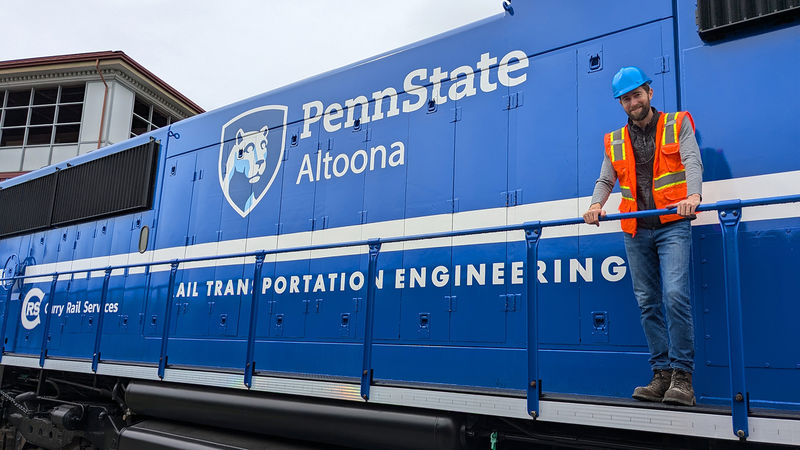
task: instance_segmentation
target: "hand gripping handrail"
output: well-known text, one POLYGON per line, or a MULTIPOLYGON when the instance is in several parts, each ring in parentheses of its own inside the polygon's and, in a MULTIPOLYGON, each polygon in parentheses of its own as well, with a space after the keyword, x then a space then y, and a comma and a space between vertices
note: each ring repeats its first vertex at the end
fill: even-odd
MULTIPOLYGON (((101 303, 107 302, 108 279, 114 271, 125 270, 138 267, 169 266, 170 272, 158 372, 159 377, 164 378, 167 362, 168 336, 176 274, 181 264, 237 258, 254 258, 254 287, 261 276, 261 271, 265 256, 296 252, 364 246, 368 247, 370 260, 367 285, 367 303, 365 309, 365 332, 361 384, 361 397, 368 402, 372 375, 372 324, 374 312, 375 280, 377 261, 382 244, 523 230, 525 234, 527 267, 528 321, 527 351, 528 359, 527 411, 535 419, 539 414, 539 400, 541 393, 538 365, 538 327, 532 325, 538 322, 538 300, 536 271, 529 268, 537 267, 538 255, 538 243, 544 228, 583 224, 583 217, 570 218, 441 232, 275 249, 264 249, 230 254, 136 263, 97 268, 4 277, 1 286, 8 291, 4 304, 4 313, 0 338, 5 338, 11 294, 16 280, 51 278, 51 298, 59 278, 81 273, 104 272, 104 279, 101 303)), ((743 350, 741 293, 739 265, 738 230, 742 208, 800 202, 800 194, 743 200, 737 199, 699 205, 697 211, 718 211, 723 237, 724 271, 728 329, 733 433, 743 440, 749 435, 747 395, 743 350)), ((251 313, 243 382, 250 388, 255 370, 254 352, 259 290, 254 288, 251 301, 251 313)), ((659 216, 674 213, 674 208, 605 215, 600 221, 659 216)), ((105 309, 101 304, 92 360, 92 370, 96 372, 100 357, 100 346, 105 309)), ((39 364, 42 368, 47 357, 47 330, 44 331, 39 364)), ((5 351, 5 344, 0 342, 0 353, 5 351)), ((49 325, 49 313, 44 325, 49 325)))

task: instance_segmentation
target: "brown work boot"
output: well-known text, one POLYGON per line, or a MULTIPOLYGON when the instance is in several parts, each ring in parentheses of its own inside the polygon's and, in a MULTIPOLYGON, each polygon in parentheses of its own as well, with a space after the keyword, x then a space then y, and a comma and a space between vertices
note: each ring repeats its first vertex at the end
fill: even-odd
POLYGON ((635 388, 632 397, 635 399, 643 401, 661 402, 667 389, 669 388, 672 377, 672 369, 656 369, 650 382, 647 386, 640 386, 635 388))
POLYGON ((692 384, 692 374, 678 369, 673 370, 671 383, 663 398, 662 402, 669 404, 687 406, 694 406, 696 402, 692 384))

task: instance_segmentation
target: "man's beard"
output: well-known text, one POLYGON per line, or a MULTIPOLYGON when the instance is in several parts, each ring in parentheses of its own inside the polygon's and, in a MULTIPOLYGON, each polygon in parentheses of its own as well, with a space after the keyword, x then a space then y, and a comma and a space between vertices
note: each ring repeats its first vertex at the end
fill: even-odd
POLYGON ((651 109, 649 103, 648 105, 644 105, 639 111, 635 113, 633 112, 629 112, 628 115, 632 120, 636 121, 640 121, 646 118, 650 110, 651 109))

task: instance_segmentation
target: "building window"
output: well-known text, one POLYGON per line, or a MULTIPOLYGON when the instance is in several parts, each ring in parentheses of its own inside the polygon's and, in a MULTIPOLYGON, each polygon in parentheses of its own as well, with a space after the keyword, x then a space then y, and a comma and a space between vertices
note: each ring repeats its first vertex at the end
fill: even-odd
POLYGON ((80 124, 82 116, 85 90, 85 84, 76 86, 63 86, 17 90, 0 91, 0 147, 16 147, 73 143, 77 143, 79 139, 80 124))
POLYGON ((164 113, 142 100, 137 96, 135 98, 131 126, 130 136, 134 137, 162 127, 166 126, 179 120, 164 113))

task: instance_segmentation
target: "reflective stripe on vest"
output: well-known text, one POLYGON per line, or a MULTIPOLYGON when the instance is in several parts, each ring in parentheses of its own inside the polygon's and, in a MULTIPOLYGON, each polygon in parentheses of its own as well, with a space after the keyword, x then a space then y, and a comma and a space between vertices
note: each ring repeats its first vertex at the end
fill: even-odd
POLYGON ((656 191, 672 186, 683 183, 686 183, 686 177, 685 170, 681 170, 679 171, 666 173, 654 179, 653 185, 653 189, 656 191))
POLYGON ((631 189, 627 186, 620 185, 621 195, 623 199, 634 200, 633 195, 631 189))
POLYGON ((611 163, 621 160, 625 161, 625 147, 624 132, 624 128, 612 132, 611 151, 611 163))
POLYGON ((677 143, 678 141, 677 117, 678 113, 665 113, 665 119, 664 128, 662 136, 662 145, 677 143))

